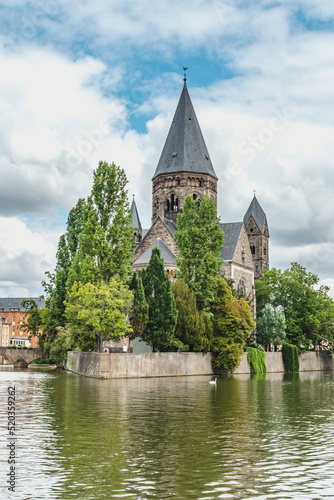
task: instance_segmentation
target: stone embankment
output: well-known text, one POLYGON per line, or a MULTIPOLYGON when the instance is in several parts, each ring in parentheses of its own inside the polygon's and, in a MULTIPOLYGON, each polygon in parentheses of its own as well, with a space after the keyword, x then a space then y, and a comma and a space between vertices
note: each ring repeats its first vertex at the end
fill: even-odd
MULTIPOLYGON (((65 366, 67 370, 80 375, 96 378, 123 378, 156 377, 193 375, 213 375, 211 363, 212 353, 161 353, 121 354, 115 353, 109 354, 90 352, 69 352, 65 366)), ((325 352, 310 352, 299 355, 300 372, 311 371, 325 371, 334 370, 334 359, 325 352)), ((271 352, 266 354, 267 373, 275 373, 284 372, 284 366, 281 352, 271 352)), ((247 360, 247 354, 244 353, 239 367, 235 370, 234 374, 249 374, 250 370, 247 360)))

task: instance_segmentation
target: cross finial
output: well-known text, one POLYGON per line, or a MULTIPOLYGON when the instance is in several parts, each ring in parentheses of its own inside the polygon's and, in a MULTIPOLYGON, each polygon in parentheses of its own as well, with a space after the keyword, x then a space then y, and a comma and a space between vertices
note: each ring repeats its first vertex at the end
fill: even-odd
POLYGON ((184 74, 184 85, 186 88, 186 80, 187 82, 186 74, 186 70, 188 70, 188 67, 183 66, 184 74))
POLYGON ((255 189, 253 192, 254 193, 254 197, 255 197, 256 191, 255 189))

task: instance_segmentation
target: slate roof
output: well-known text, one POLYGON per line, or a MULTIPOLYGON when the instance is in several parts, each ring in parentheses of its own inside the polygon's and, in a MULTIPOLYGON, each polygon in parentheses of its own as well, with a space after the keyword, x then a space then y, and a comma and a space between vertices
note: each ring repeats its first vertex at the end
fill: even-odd
POLYGON ((186 86, 184 85, 179 101, 168 135, 157 166, 153 179, 161 174, 169 174, 179 172, 187 172, 195 174, 208 174, 217 179, 196 115, 186 86))
POLYGON ((135 201, 134 196, 133 199, 131 206, 131 215, 132 215, 130 224, 135 228, 142 229, 141 224, 135 201))
POLYGON ((42 299, 38 297, 23 297, 17 298, 19 297, 11 298, 1 298, 0 296, 0 313, 3 312, 24 312, 27 310, 21 306, 21 303, 24 298, 34 299, 39 309, 44 308, 45 306, 45 299, 42 299))
POLYGON ((224 223, 220 224, 220 228, 224 231, 224 247, 221 251, 221 257, 226 261, 232 261, 238 241, 243 224, 243 222, 236 222, 234 223, 224 223))
POLYGON ((133 265, 142 264, 148 264, 150 260, 153 248, 156 247, 160 248, 161 256, 164 260, 164 264, 175 264, 175 261, 176 257, 160 238, 157 238, 151 246, 134 262, 133 261, 133 265))
POLYGON ((266 216, 255 195, 254 193, 254 197, 244 217, 244 223, 246 224, 250 216, 254 216, 253 217, 260 231, 263 231, 266 216))
POLYGON ((163 219, 163 221, 167 228, 168 228, 172 235, 177 231, 177 227, 173 221, 168 219, 163 219))

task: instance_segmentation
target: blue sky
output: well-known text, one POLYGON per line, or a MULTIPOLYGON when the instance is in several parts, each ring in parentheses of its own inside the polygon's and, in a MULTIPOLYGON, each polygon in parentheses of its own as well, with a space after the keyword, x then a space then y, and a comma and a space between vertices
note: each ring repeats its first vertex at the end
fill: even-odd
POLYGON ((129 199, 134 192, 143 226, 149 227, 151 212, 151 180, 168 131, 183 84, 183 66, 187 66, 188 87, 219 181, 218 212, 224 222, 242 220, 255 190, 268 219, 271 238, 271 265, 283 269, 296 260, 320 276, 323 283, 333 286, 334 214, 333 180, 334 132, 332 107, 334 82, 334 3, 329 0, 244 1, 240 0, 179 0, 174 2, 124 1, 49 0, 40 1, 2 0, 0 4, 0 174, 3 188, 0 199, 0 296, 38 295, 43 292, 40 284, 45 271, 53 270, 58 237, 64 232, 67 213, 80 197, 85 197, 90 192, 93 170, 100 160, 113 161, 125 168, 129 181, 129 199))

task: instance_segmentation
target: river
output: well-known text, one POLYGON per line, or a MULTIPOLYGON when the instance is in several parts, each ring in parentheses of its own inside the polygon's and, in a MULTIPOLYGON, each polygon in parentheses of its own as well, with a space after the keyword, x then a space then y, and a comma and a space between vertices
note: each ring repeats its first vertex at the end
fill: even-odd
POLYGON ((209 384, 210 376, 141 379, 97 380, 64 373, 28 369, 16 370, 8 367, 0 369, 0 415, 1 499, 29 500, 76 499, 80 500, 125 499, 131 500, 158 499, 255 499, 259 500, 282 499, 334 499, 334 373, 310 372, 297 375, 271 374, 264 376, 234 376, 219 378, 216 385, 209 384), (9 436, 7 426, 8 416, 7 411, 8 387, 15 387, 15 435, 9 436), (14 443, 15 475, 15 494, 8 490, 10 443, 14 443))

